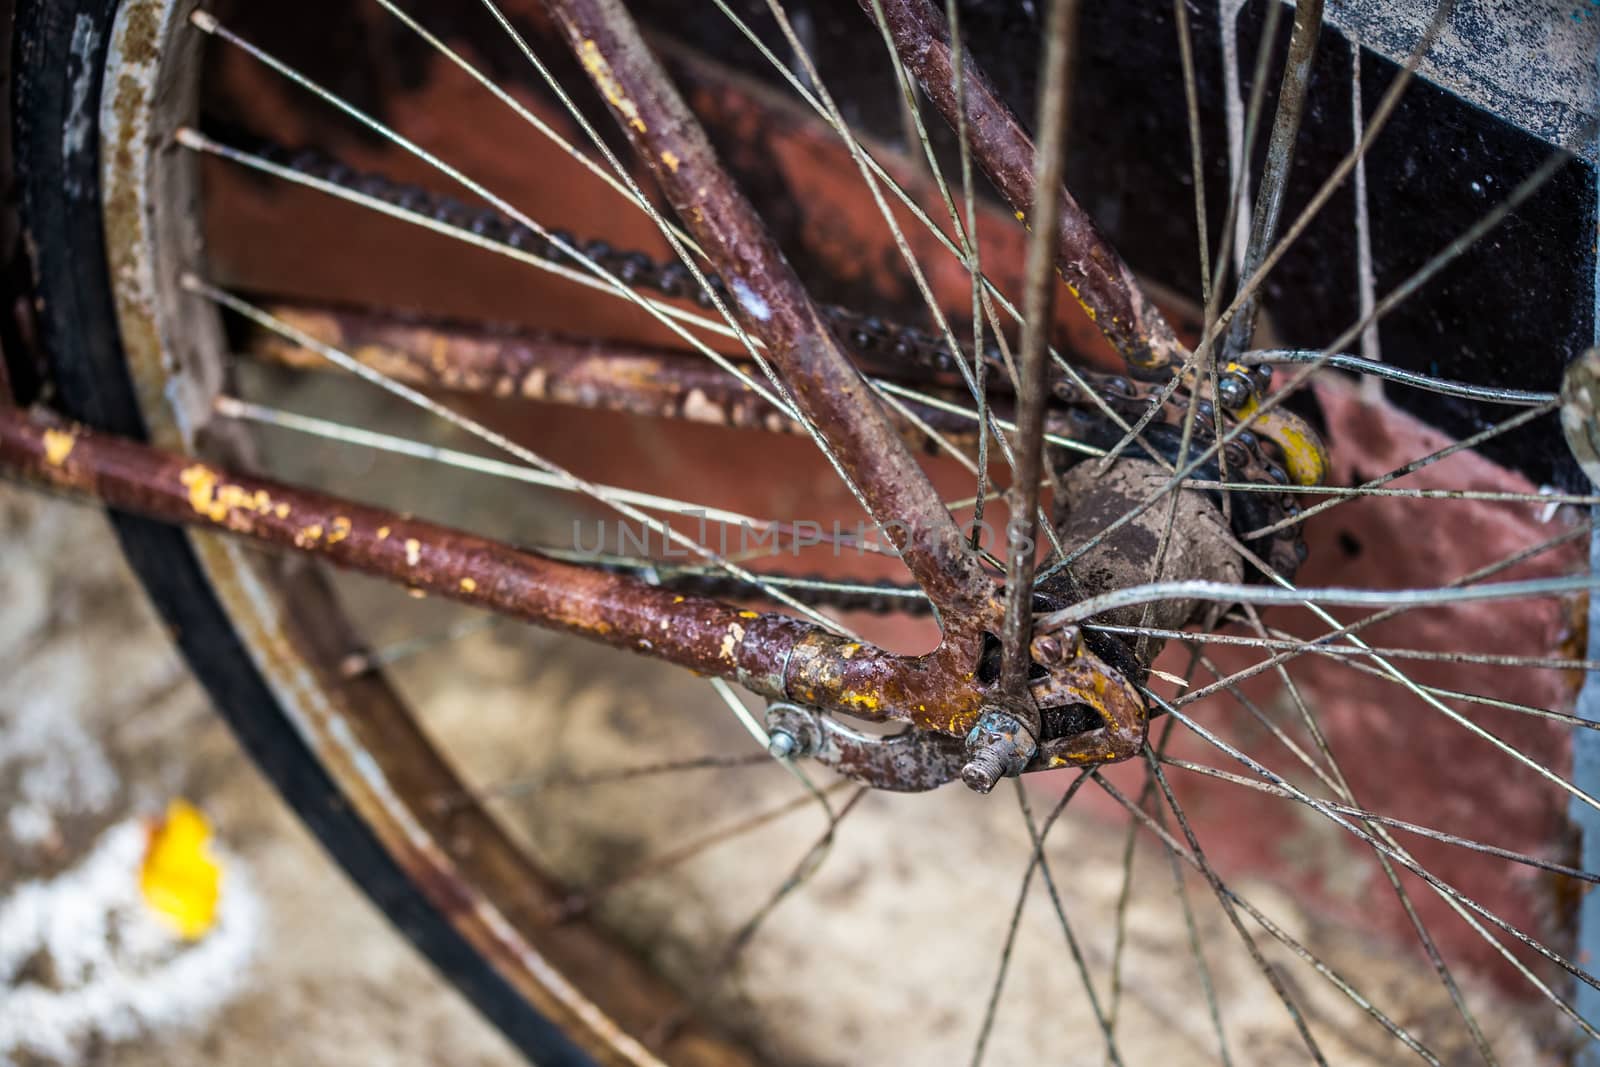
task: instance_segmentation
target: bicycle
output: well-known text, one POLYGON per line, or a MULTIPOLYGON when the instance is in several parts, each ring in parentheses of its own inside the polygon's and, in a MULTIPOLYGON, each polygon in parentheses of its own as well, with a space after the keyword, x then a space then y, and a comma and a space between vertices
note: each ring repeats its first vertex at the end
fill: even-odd
MULTIPOLYGON (((985 918, 1004 928, 999 980, 952 995, 980 1017, 973 1057, 1030 1047, 994 1021, 1029 880, 1045 882, 1083 987, 1082 1021, 1099 1057, 1161 1036, 1116 1025, 1121 1010, 1168 1022, 1197 1056, 1245 1057, 1194 918, 1207 897, 1313 1060, 1373 1055, 1346 1010, 1424 1061, 1559 1053, 1594 1031, 1580 1004, 1598 985, 1567 944, 1576 914, 1548 915, 1598 878, 1559 841, 1600 804, 1558 767, 1594 724, 1563 709, 1588 654, 1550 654, 1590 578, 1583 560, 1591 493, 1566 451, 1562 412, 1585 432, 1576 376, 1564 407, 1555 390, 1585 328, 1582 221, 1593 212, 1592 130, 1561 114, 1537 138, 1416 75, 1450 23, 1447 3, 1416 25, 1302 5, 1204 25, 1183 4, 1102 13, 1057 0, 1039 24, 915 0, 649 9, 651 40, 619 2, 584 0, 473 9, 504 54, 463 52, 465 12, 354 5, 298 60, 293 13, 163 0, 18 4, 13 122, 34 314, 4 346, 17 405, 0 412, 0 460, 10 472, 105 501, 130 559, 240 739, 349 872, 490 1019, 540 1062, 747 1062, 741 1041, 799 1059, 797 1032, 733 1007, 723 1028, 705 1018, 712 991, 640 952, 620 896, 718 843, 816 805, 827 827, 698 973, 725 975, 812 877, 871 796, 1018 778, 1024 887, 985 918), (800 777, 801 796, 575 889, 559 868, 584 856, 581 812, 559 847, 523 847, 485 805, 513 790, 467 781, 451 766, 473 737, 413 711, 390 675, 452 646, 390 635, 397 604, 334 582, 312 560, 633 652, 715 679, 712 695, 759 745, 734 756, 721 729, 682 723, 711 756, 599 727, 535 793, 668 776, 681 803, 719 788, 782 790, 684 785, 691 772, 777 765, 800 777), (1329 961, 1340 946, 1283 928, 1237 887, 1269 862, 1228 832, 1247 811, 1270 842, 1295 841, 1271 800, 1338 832, 1333 867, 1370 852, 1377 900, 1313 895, 1328 922, 1414 941, 1443 1021, 1386 1010, 1329 961), (358 447, 583 495, 634 523, 635 547, 586 544, 593 513, 494 502, 468 529, 406 514, 473 500, 397 480, 368 503, 333 457, 358 447), (1043 837, 1080 792, 1127 818, 1113 945, 1096 980, 1043 837), (1138 836, 1173 864, 1158 891, 1179 894, 1191 1019, 1125 968, 1138 836), (1503 149, 1460 207, 1413 219, 1367 210, 1438 192, 1403 166, 1417 151, 1394 133, 1452 127, 1503 149), (1125 226, 1129 256, 1199 293, 1156 298, 1061 181, 1069 147, 1114 161, 1116 175, 1091 182, 1099 217, 1164 178, 1187 211, 1125 226), (1114 49, 1148 35, 1158 13, 1185 107, 1169 109, 1185 141, 1146 146, 1137 129, 1092 120, 1147 70, 1114 49), (331 367, 452 427, 440 445, 417 422, 373 430, 286 406, 361 406, 333 383, 287 384, 331 367), (838 476, 787 519, 731 476, 703 484, 732 432, 774 439, 717 465, 838 476), (1481 759, 1497 759, 1513 848, 1458 817, 1481 759), (1200 42, 1235 54, 1224 115, 1203 109, 1200 42), (653 433, 633 455, 594 453, 644 418, 727 428, 653 433), (776 544, 793 561, 856 555, 818 578, 754 564, 776 544), (1286 977, 1270 951, 1308 961, 1337 1009, 1286 977), (1293 583, 1302 564, 1332 575, 1370 566, 1369 587, 1293 583), (1502 364, 1483 352, 1538 319, 1537 346, 1502 364), (1388 193, 1354 193, 1355 240, 1325 208, 1379 174, 1388 193), (871 630, 862 611, 917 613, 939 624, 871 630), (357 237, 301 248, 281 220, 357 237), (1347 258, 1358 283, 1335 297, 1315 276, 1347 258), (651 493, 588 472, 605 467, 667 484, 651 493), (1342 62, 1343 112, 1313 91, 1342 62), (342 45, 393 35, 357 70, 342 45), (1312 155, 1336 114, 1350 148, 1312 155), (1398 724, 1388 705, 1401 693, 1427 716, 1398 724), (298 458, 274 433, 332 442, 298 458), (1521 291, 1475 284, 1511 263, 1521 291), (530 425, 525 402, 577 408, 530 425), (582 216, 597 232, 573 236, 544 221, 582 216), (432 91, 462 110, 405 110, 432 91), (1414 419, 1384 400, 1415 388, 1414 419), (504 157, 526 130, 534 163, 504 157), (492 284, 486 255, 520 266, 492 284), (859 504, 865 524, 822 526, 859 504), (1521 1020, 1513 988, 1540 998, 1521 1020), (693 508, 687 491, 733 496, 693 508), (43 367, 19 340, 36 328, 43 367), (1380 608, 1342 621, 1328 607, 1380 608), (1434 551, 1401 552, 1402 531, 1434 551), (1369 769, 1333 758, 1353 745, 1369 769)), ((940 828, 980 860, 992 845, 994 804, 915 797, 968 822, 940 828)), ((874 962, 845 933, 824 976, 874 962)))

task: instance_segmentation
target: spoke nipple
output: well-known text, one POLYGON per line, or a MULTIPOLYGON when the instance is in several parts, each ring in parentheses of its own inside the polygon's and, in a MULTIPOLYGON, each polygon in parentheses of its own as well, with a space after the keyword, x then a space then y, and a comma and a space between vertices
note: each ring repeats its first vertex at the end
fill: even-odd
POLYGON ((208 34, 213 33, 217 30, 219 24, 216 18, 208 12, 196 9, 190 16, 190 22, 198 29, 208 34))
POLYGON ((798 739, 787 730, 778 729, 769 734, 768 752, 774 759, 785 760, 791 758, 796 752, 799 747, 798 739))

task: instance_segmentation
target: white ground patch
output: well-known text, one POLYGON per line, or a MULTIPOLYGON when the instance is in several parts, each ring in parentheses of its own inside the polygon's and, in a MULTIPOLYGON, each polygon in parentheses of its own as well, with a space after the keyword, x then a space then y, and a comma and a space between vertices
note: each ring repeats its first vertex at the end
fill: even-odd
MULTIPOLYGON (((141 1000, 117 1014, 116 1034, 142 1019, 133 1039, 71 1047, 59 1055, 11 1049, 12 1036, 0 1040, 0 1058, 45 1067, 113 1063, 118 1067, 257 1067, 267 1064, 405 1067, 444 1062, 454 1067, 508 1067, 521 1062, 465 1001, 447 988, 344 877, 250 765, 181 663, 167 635, 128 571, 99 511, 0 482, 0 910, 26 885, 49 881, 63 869, 79 869, 109 844, 103 834, 127 812, 160 812, 172 796, 185 796, 202 806, 236 857, 227 863, 225 894, 245 864, 264 918, 252 963, 228 1001, 215 1010, 189 999, 174 1014, 143 1012, 141 1000)), ((17 1001, 16 963, 0 964, 0 1028, 39 1014, 28 998, 17 1001)), ((146 976, 183 989, 182 975, 204 963, 200 942, 184 950, 185 967, 146 976)), ((22 964, 27 979, 60 979, 32 952, 22 964)), ((55 1003, 55 1026, 88 998, 82 995, 55 1003)), ((85 911, 60 923, 87 923, 85 911)), ((136 874, 123 887, 136 892, 136 874)))
MULTIPOLYGON (((41 686, 30 696, 24 696, 9 714, 0 714, 0 774, 14 775, 19 796, 6 813, 6 830, 17 844, 30 847, 42 846, 54 838, 58 816, 85 815, 103 811, 115 800, 121 783, 102 746, 86 731, 60 693, 41 686)), ((24 676, 53 668, 52 656, 21 667, 24 676)), ((14 679, 26 693, 28 677, 14 679)))
POLYGON ((241 860, 219 855, 225 871, 216 926, 196 942, 184 942, 147 906, 139 889, 139 872, 148 836, 143 820, 131 819, 112 827, 79 865, 51 879, 22 883, 0 902, 0 1064, 8 1067, 24 1054, 69 1062, 93 1039, 118 1041, 156 1030, 201 1025, 242 989, 261 930, 261 907, 241 860))

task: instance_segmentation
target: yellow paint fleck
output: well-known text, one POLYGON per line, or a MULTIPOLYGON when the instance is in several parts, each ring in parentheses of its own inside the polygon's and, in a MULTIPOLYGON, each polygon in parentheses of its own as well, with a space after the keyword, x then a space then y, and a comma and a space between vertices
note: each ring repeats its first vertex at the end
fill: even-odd
POLYGON ((208 850, 211 830, 203 814, 181 798, 170 803, 164 816, 152 829, 139 874, 140 891, 146 903, 186 940, 194 941, 204 935, 215 923, 221 887, 221 867, 208 850))
POLYGON ((415 587, 410 587, 407 591, 408 595, 414 599, 424 599, 427 595, 425 590, 415 587))
POLYGON ((331 523, 331 527, 328 534, 327 543, 331 545, 340 542, 348 537, 352 528, 352 523, 350 519, 344 516, 335 516, 331 523))
POLYGON ((664 150, 661 154, 661 160, 673 173, 677 173, 681 162, 679 157, 670 150, 664 150))
POLYGON ((1025 214, 1022 210, 1018 210, 1014 213, 1017 221, 1021 222, 1025 221, 1025 214))
POLYGON ((679 604, 684 602, 686 598, 681 595, 677 595, 673 597, 672 604, 679 604))
POLYGON ((219 519, 221 515, 212 515, 212 509, 217 481, 216 473, 205 466, 197 464, 189 467, 180 472, 180 483, 188 489, 191 509, 198 514, 219 519))
POLYGON ((868 692, 857 692, 847 690, 841 694, 841 701, 846 705, 871 711, 877 711, 881 705, 881 698, 876 694, 868 692))
POLYGON ((306 548, 314 545, 323 538, 324 528, 319 524, 309 524, 295 533, 294 542, 297 547, 306 548))
POLYGON ((201 464, 196 464, 181 470, 178 481, 188 490, 190 505, 193 511, 215 522, 221 522, 228 518, 230 511, 254 512, 263 515, 275 513, 281 518, 288 514, 288 504, 275 504, 266 490, 248 491, 236 484, 221 483, 215 471, 201 464))
POLYGON ((610 103, 620 113, 627 123, 640 133, 646 133, 648 128, 640 116, 636 105, 625 93, 622 86, 613 73, 607 61, 593 40, 583 40, 579 48, 579 57, 582 64, 610 103))
POLYGON ((477 588, 477 583, 472 577, 463 577, 459 582, 461 590, 470 593, 475 592, 477 588))
POLYGON ((51 466, 60 467, 64 464, 76 444, 76 437, 72 432, 46 429, 43 436, 46 462, 51 466))
POLYGON ((753 611, 745 610, 739 612, 739 617, 746 619, 754 619, 759 617, 758 613, 753 611))
POLYGON ((405 558, 407 565, 413 567, 417 565, 420 559, 420 542, 414 538, 410 538, 405 541, 404 547, 405 551, 405 558))
POLYGON ((376 535, 379 540, 385 540, 391 535, 391 529, 387 526, 380 526, 376 532, 376 535))

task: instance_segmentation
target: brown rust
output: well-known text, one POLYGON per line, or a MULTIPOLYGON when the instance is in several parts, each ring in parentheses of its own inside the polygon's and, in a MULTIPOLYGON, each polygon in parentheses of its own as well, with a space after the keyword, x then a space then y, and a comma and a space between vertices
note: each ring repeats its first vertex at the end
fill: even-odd
POLYGON ((90 494, 109 505, 167 521, 219 530, 318 557, 333 565, 396 581, 412 589, 578 635, 743 684, 758 693, 872 720, 902 720, 957 734, 965 729, 981 698, 974 676, 979 650, 977 637, 950 638, 930 657, 905 657, 836 637, 785 615, 759 613, 703 597, 679 594, 621 575, 564 563, 464 532, 374 507, 258 478, 41 415, 0 407, 0 468, 63 489, 90 494))
POLYGON ((78 426, 32 418, 15 409, 0 409, 0 464, 58 487, 89 493, 112 506, 172 522, 216 528, 325 559, 333 565, 399 581, 407 587, 665 659, 697 671, 739 679, 759 688, 763 680, 775 677, 791 644, 809 628, 779 615, 760 615, 709 599, 683 596, 622 576, 560 562, 457 530, 374 507, 222 469, 217 465, 92 432, 78 426))
MULTIPOLYGON (((1056 268, 1079 304, 1122 358, 1134 369, 1150 374, 1180 366, 1187 353, 1170 324, 1142 289, 1131 271, 1064 186, 1059 187, 1056 268)), ((1020 219, 1035 216, 1034 144, 982 72, 968 60, 964 65, 965 122, 970 134, 973 157, 1020 219)), ((860 0, 869 18, 879 3, 899 56, 952 127, 957 123, 958 105, 948 30, 941 6, 930 0, 860 0)))

